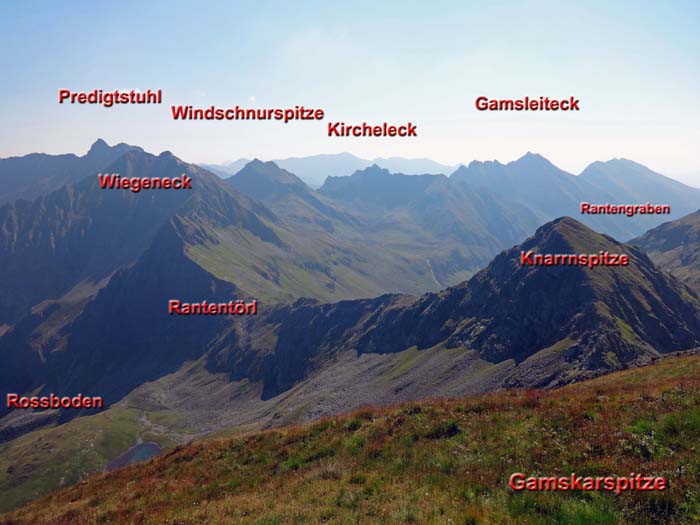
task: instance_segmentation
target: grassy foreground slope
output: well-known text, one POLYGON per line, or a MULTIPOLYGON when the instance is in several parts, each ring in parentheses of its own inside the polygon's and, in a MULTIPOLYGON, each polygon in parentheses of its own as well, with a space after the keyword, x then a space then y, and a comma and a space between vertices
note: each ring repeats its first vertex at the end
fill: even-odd
POLYGON ((700 521, 700 355, 663 359, 651 365, 548 391, 519 390, 459 399, 427 401, 380 409, 361 409, 348 416, 328 418, 306 426, 290 427, 231 438, 211 440, 176 448, 165 456, 107 474, 100 474, 69 489, 59 491, 1 518, 3 524, 38 523, 222 523, 285 524, 300 523, 609 524, 694 523, 700 521), (671 487, 664 493, 625 493, 619 496, 594 492, 516 493, 508 487, 508 478, 514 471, 532 475, 627 475, 631 472, 665 476, 671 487))
POLYGON ((74 485, 87 473, 101 472, 110 460, 133 445, 142 430, 137 410, 116 408, 91 416, 79 418, 65 425, 44 428, 24 435, 12 441, 0 444, 0 512, 18 506, 29 499, 36 498, 57 487, 74 485))

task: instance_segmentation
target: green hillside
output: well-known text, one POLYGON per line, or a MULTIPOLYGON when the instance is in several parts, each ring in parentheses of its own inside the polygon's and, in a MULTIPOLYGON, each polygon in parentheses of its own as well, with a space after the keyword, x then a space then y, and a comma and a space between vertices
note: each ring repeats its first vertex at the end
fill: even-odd
POLYGON ((221 523, 285 524, 300 523, 611 524, 692 523, 700 519, 700 456, 696 451, 700 428, 700 356, 668 358, 648 366, 549 391, 516 390, 475 397, 404 404, 386 409, 361 409, 348 416, 329 418, 304 426, 296 426, 182 446, 155 460, 94 477, 71 488, 57 492, 0 519, 4 524, 41 523, 221 523), (589 491, 517 493, 508 487, 508 477, 515 472, 542 476, 577 475, 626 475, 633 472, 667 477, 670 487, 667 491, 612 494, 589 491))

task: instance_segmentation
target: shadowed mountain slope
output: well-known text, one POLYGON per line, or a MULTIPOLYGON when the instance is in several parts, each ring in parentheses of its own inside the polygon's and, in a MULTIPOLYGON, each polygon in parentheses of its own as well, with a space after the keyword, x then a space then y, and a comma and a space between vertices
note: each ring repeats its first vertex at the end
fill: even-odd
POLYGON ((651 259, 659 266, 670 272, 682 281, 700 293, 700 211, 696 211, 678 220, 665 223, 649 231, 640 237, 634 239, 629 243, 638 245, 641 249, 648 253, 651 259))
POLYGON ((564 382, 646 360, 663 353, 690 349, 700 345, 700 300, 693 292, 659 269, 640 250, 596 233, 571 218, 562 218, 541 227, 531 239, 497 256, 491 264, 464 284, 418 298, 387 296, 372 300, 313 306, 303 302, 277 308, 247 323, 242 339, 236 331, 217 353, 215 370, 242 370, 236 363, 248 363, 248 369, 259 375, 270 395, 284 391, 336 354, 349 349, 359 354, 401 352, 410 348, 427 349, 439 346, 475 350, 483 361, 495 363, 511 360, 522 369, 511 378, 512 383, 541 386, 564 382), (540 267, 520 265, 522 250, 538 253, 625 253, 631 262, 627 267, 540 267))
POLYGON ((98 139, 84 156, 80 157, 72 154, 56 155, 49 155, 41 153, 33 153, 25 156, 0 159, 0 204, 20 198, 30 200, 58 189, 66 184, 78 181, 84 177, 104 169, 128 151, 143 151, 139 148, 122 143, 111 147, 102 139, 98 139))
POLYGON ((8 261, 15 261, 15 274, 6 274, 5 287, 42 283, 31 278, 35 272, 47 275, 44 289, 21 291, 27 308, 44 297, 57 298, 85 280, 100 280, 102 288, 93 300, 90 294, 73 309, 59 301, 49 301, 24 315, 0 340, 0 353, 8 365, 0 374, 8 391, 29 392, 41 386, 42 392, 100 394, 111 404, 141 383, 175 371, 186 361, 204 354, 207 343, 220 328, 220 318, 174 318, 166 313, 169 298, 192 302, 258 298, 264 306, 307 293, 325 299, 372 295, 400 286, 412 268, 411 263, 391 265, 387 254, 340 244, 332 237, 304 237, 256 200, 252 200, 208 172, 185 163, 166 152, 157 157, 139 151, 126 153, 109 170, 127 176, 178 176, 184 172, 192 177, 192 191, 131 191, 101 189, 94 176, 33 202, 24 222, 16 219, 11 206, 6 221, 20 233, 4 236, 8 261), (43 265, 40 269, 21 264, 20 254, 43 265), (40 223, 28 219, 38 215, 40 223))
MULTIPOLYGON (((0 277, 0 322, 12 322, 27 314, 30 307, 45 299, 58 299, 81 282, 96 283, 109 276, 119 267, 133 263, 148 246, 152 238, 164 223, 189 196, 187 191, 143 191, 137 194, 127 190, 102 189, 96 173, 32 201, 20 200, 0 206, 0 261, 4 269, 0 277)), ((119 173, 124 177, 179 177, 183 172, 193 174, 200 168, 191 169, 179 165, 166 154, 156 157, 137 150, 130 150, 109 166, 109 173, 119 173)))

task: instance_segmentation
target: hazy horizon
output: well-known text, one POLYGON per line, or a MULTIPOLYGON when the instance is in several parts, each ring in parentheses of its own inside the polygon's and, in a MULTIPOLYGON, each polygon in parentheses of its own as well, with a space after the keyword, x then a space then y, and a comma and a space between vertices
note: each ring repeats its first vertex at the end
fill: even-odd
MULTIPOLYGON (((337 155, 348 154, 365 161, 373 161, 381 159, 400 158, 406 160, 426 160, 452 167, 456 169, 461 165, 467 166, 471 161, 484 162, 495 161, 505 164, 515 161, 528 153, 532 153, 540 155, 559 168, 577 177, 589 165, 596 162, 605 162, 618 159, 631 161, 641 164, 655 172, 692 187, 700 188, 700 172, 694 173, 688 177, 678 176, 637 161, 638 160, 621 157, 614 157, 607 159, 596 159, 588 161, 579 171, 571 171, 560 165, 544 154, 538 151, 528 150, 517 156, 509 159, 477 158, 467 160, 453 164, 449 164, 433 157, 379 157, 367 158, 348 151, 342 151, 327 153, 319 153, 295 157, 284 157, 277 155, 269 155, 261 157, 253 156, 241 156, 220 162, 211 162, 204 160, 194 160, 182 157, 170 148, 151 150, 139 144, 123 140, 112 142, 106 140, 102 137, 96 137, 87 147, 72 151, 60 151, 56 152, 42 151, 35 151, 19 154, 4 156, 0 158, 17 157, 33 153, 47 154, 51 155, 72 154, 79 156, 85 155, 97 140, 104 140, 110 147, 120 143, 124 143, 134 146, 142 147, 146 152, 157 155, 165 151, 170 151, 177 157, 186 162, 197 165, 208 165, 223 166, 242 160, 250 161, 257 159, 265 162, 270 161, 288 160, 294 158, 306 158, 321 155, 337 155)), ((453 172, 441 173, 448 176, 453 172)))
POLYGON ((526 150, 521 154, 507 160, 494 158, 475 158, 455 163, 449 163, 433 157, 417 157, 389 156, 368 158, 348 151, 341 151, 326 153, 319 153, 293 157, 284 157, 280 155, 275 155, 263 157, 241 156, 220 162, 198 161, 186 161, 199 165, 207 165, 224 166, 242 160, 251 161, 255 159, 266 161, 298 159, 324 155, 336 155, 349 154, 363 160, 372 161, 382 159, 400 158, 406 160, 426 160, 452 167, 456 169, 461 165, 468 166, 471 161, 484 162, 499 162, 504 165, 517 160, 529 152, 540 155, 559 168, 573 175, 578 176, 589 166, 596 162, 607 162, 613 160, 628 160, 642 165, 657 173, 691 186, 700 188, 700 171, 687 173, 675 174, 666 172, 633 159, 622 157, 613 157, 605 159, 595 159, 583 164, 583 167, 575 171, 569 170, 555 162, 545 154, 537 151, 526 150), (692 181, 694 178, 694 183, 683 180, 684 178, 692 181))
POLYGON ((0 29, 6 42, 0 103, 5 125, 0 130, 0 156, 81 151, 96 135, 112 143, 125 140, 151 151, 171 150, 180 157, 218 165, 239 158, 266 157, 271 148, 276 159, 347 151, 361 158, 389 157, 428 158, 451 166, 474 158, 512 160, 528 150, 537 151, 567 172, 578 173, 593 159, 628 158, 666 175, 700 187, 700 167, 696 152, 700 137, 700 107, 695 100, 700 73, 699 3, 684 0, 642 5, 628 0, 613 4, 597 0, 580 6, 545 0, 525 3, 513 0, 493 4, 447 1, 428 6, 360 2, 347 7, 308 1, 293 5, 271 2, 235 6, 218 0, 199 7, 183 1, 142 3, 126 0, 121 8, 81 1, 69 5, 47 4, 38 9, 30 3, 9 2, 0 6, 0 29), (200 106, 291 107, 298 105, 325 109, 322 122, 173 121, 170 105, 200 106), (113 107, 58 103, 58 89, 81 91, 123 89, 163 89, 163 104, 113 107), (496 98, 537 97, 580 98, 581 112, 479 112, 473 102, 480 95, 496 98), (417 123, 419 136, 410 139, 327 137, 327 122, 417 123))

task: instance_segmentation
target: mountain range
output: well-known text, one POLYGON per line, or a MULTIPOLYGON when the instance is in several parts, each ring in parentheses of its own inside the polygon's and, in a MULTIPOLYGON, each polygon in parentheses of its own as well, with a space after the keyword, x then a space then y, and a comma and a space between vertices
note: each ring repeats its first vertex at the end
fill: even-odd
POLYGON ((328 235, 353 245, 362 245, 374 253, 378 249, 390 256, 394 267, 400 261, 407 261, 421 275, 423 290, 396 287, 388 291, 413 293, 437 289, 462 281, 484 265, 500 250, 520 240, 538 225, 537 217, 524 206, 493 198, 487 191, 474 194, 452 185, 447 177, 429 175, 409 176, 394 174, 375 165, 358 172, 349 177, 330 178, 319 191, 311 189, 293 174, 278 167, 275 163, 255 160, 226 181, 250 197, 259 200, 298 230, 311 230, 317 238, 328 235))
POLYGON ((94 175, 28 203, 21 200, 0 209, 3 225, 2 257, 8 268, 2 280, 8 302, 4 306, 5 335, 0 339, 0 354, 8 361, 0 376, 9 391, 30 391, 43 384, 43 390, 94 392, 98 388, 112 403, 143 382, 175 369, 205 342, 216 322, 179 322, 167 314, 165 306, 170 298, 198 299, 255 298, 268 305, 307 294, 324 300, 376 295, 421 277, 429 280, 424 262, 391 265, 391 253, 339 241, 332 235, 305 236, 260 203, 250 199, 216 177, 165 152, 157 157, 141 151, 129 151, 109 167, 109 172, 145 176, 171 177, 184 173, 192 177, 195 189, 191 192, 153 192, 146 194, 102 189, 94 175), (109 379, 99 376, 110 355, 120 360, 107 368, 109 379), (154 358, 146 364, 142 358, 147 349, 154 358), (70 370, 71 374, 56 374, 54 370, 70 370))
POLYGON ((528 153, 516 161, 505 164, 497 162, 472 162, 467 166, 462 166, 450 176, 450 180, 463 184, 472 191, 488 190, 495 195, 523 204, 544 221, 566 215, 574 216, 598 231, 610 234, 622 240, 628 240, 670 219, 679 218, 696 210, 700 199, 700 189, 693 188, 654 172, 641 165, 627 159, 615 159, 605 162, 593 162, 580 175, 576 176, 558 168, 541 155, 528 153), (580 205, 583 201, 593 204, 643 204, 648 203, 670 205, 672 215, 637 215, 633 217, 580 214, 580 205))
MULTIPOLYGON (((309 186, 316 189, 322 186, 328 176, 346 176, 375 164, 394 173, 402 173, 411 175, 422 174, 442 174, 451 173, 457 167, 439 163, 427 158, 417 159, 411 159, 399 157, 377 158, 372 160, 364 159, 348 153, 339 153, 337 154, 325 154, 303 157, 295 157, 272 160, 276 165, 295 174, 309 186)), ((224 178, 234 175, 248 163, 250 159, 240 159, 222 165, 207 164, 200 165, 224 178)))
MULTIPOLYGON (((273 161, 280 168, 295 175, 313 189, 336 200, 352 200, 352 195, 339 195, 347 190, 358 196, 353 205, 363 204, 391 193, 391 199, 410 196, 411 188, 422 192, 432 185, 429 175, 438 176, 439 181, 432 188, 443 186, 450 192, 466 192, 479 198, 486 197, 507 207, 519 207, 515 212, 533 215, 538 226, 555 218, 566 215, 575 216, 590 227, 624 240, 631 239, 668 220, 679 218, 696 210, 700 197, 700 190, 683 184, 627 159, 613 159, 605 162, 595 161, 578 175, 571 174, 557 167, 539 154, 529 153, 516 160, 505 164, 495 161, 473 161, 456 169, 427 161, 423 163, 409 159, 376 159, 372 161, 363 161, 349 154, 326 155, 273 161), (665 204, 671 207, 671 215, 638 215, 626 218, 595 215, 581 215, 580 208, 582 201, 594 204, 665 204), (323 175, 310 178, 305 175, 307 159, 323 175), (390 184, 380 177, 370 177, 377 174, 396 175, 390 184), (422 181, 412 181, 402 175, 419 175, 422 181), (441 172, 450 176, 440 176, 441 172)), ((225 167, 205 165, 224 178, 230 179, 247 164, 242 159, 225 167)), ((487 224, 494 225, 499 222, 490 217, 487 224)), ((386 200, 379 200, 378 205, 391 204, 386 200)), ((532 231, 531 222, 526 222, 528 231, 532 231)), ((511 238, 500 247, 510 245, 511 238)), ((489 209, 494 207, 493 201, 487 205, 489 209)))
MULTIPOLYGON (((698 261, 697 213, 661 226, 659 217, 644 217, 657 228, 625 244, 605 233, 618 232, 626 239, 645 228, 646 221, 625 217, 569 217, 585 199, 669 202, 675 215, 693 207, 693 191, 627 160, 593 164, 588 174, 574 177, 533 153, 511 163, 472 163, 451 175, 400 175, 373 164, 346 177, 329 177, 318 191, 275 163, 253 160, 226 180, 164 152, 156 156, 132 146, 105 146, 105 165, 71 176, 63 186, 40 192, 33 200, 13 199, 0 207, 0 258, 6 271, 0 278, 0 382, 7 392, 101 395, 109 408, 96 415, 66 411, 11 411, 0 407, 0 454, 10 462, 0 484, 11 506, 65 483, 74 483, 87 473, 125 463, 147 442, 164 449, 212 433, 236 433, 310 420, 358 408, 431 397, 473 394, 513 387, 549 388, 656 360, 662 356, 700 346, 700 300, 697 289, 698 261), (618 253, 630 257, 627 267, 542 267, 522 265, 521 253, 618 253), (168 300, 211 301, 259 300, 259 314, 249 317, 168 315, 168 300), (133 191, 101 189, 99 171, 131 177, 192 177, 192 191, 133 191)), ((60 166, 64 156, 45 157, 60 166)), ((104 149, 100 140, 90 151, 104 149)))

